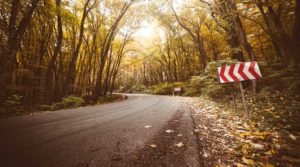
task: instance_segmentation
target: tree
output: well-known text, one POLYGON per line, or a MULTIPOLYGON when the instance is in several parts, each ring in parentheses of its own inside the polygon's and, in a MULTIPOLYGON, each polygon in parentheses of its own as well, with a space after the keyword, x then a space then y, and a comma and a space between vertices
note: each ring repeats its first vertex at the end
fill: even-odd
POLYGON ((84 35, 84 29, 85 21, 88 15, 92 9, 96 6, 97 2, 96 0, 95 0, 93 4, 89 6, 91 0, 85 0, 84 6, 83 8, 83 12, 80 25, 80 30, 78 42, 75 48, 75 50, 72 56, 71 61, 69 65, 68 71, 64 87, 65 92, 64 95, 66 96, 72 93, 73 93, 74 88, 74 84, 76 75, 76 64, 77 60, 81 47, 84 35))
POLYGON ((6 89, 6 85, 11 82, 13 83, 15 81, 12 81, 15 69, 17 68, 17 64, 16 57, 18 51, 20 47, 20 44, 22 41, 26 30, 31 21, 32 17, 33 14, 37 7, 40 0, 32 0, 32 1, 26 8, 25 14, 23 16, 18 23, 18 18, 20 7, 20 0, 12 0, 10 13, 8 25, 7 29, 8 33, 7 40, 4 49, 3 55, 1 55, 0 74, 0 86, 4 88, 4 90, 0 95, 0 103, 2 103, 4 99, 3 99, 7 90, 6 89))
POLYGON ((199 54, 202 65, 202 68, 205 68, 207 65, 208 57, 206 51, 204 47, 204 43, 203 38, 201 34, 201 27, 204 21, 205 17, 203 14, 203 16, 199 16, 198 21, 199 22, 193 23, 189 22, 192 24, 193 29, 184 24, 178 16, 176 12, 173 7, 172 5, 171 8, 174 14, 176 19, 180 26, 186 30, 191 36, 193 40, 193 41, 197 47, 199 54))
POLYGON ((61 12, 61 0, 56 0, 56 6, 57 24, 57 28, 58 32, 57 37, 57 42, 54 51, 54 53, 48 65, 47 70, 45 76, 45 98, 47 98, 46 102, 50 103, 51 101, 52 103, 53 93, 53 76, 55 65, 58 55, 61 51, 61 47, 63 38, 63 30, 61 12))
POLYGON ((116 31, 119 23, 129 8, 133 3, 133 1, 126 1, 123 6, 120 12, 115 21, 109 30, 104 39, 104 45, 101 50, 100 60, 99 69, 97 73, 97 78, 96 83, 95 90, 93 93, 93 99, 96 100, 97 100, 98 97, 103 95, 102 88, 102 81, 103 73, 110 46, 111 48, 111 44, 115 36, 116 31))

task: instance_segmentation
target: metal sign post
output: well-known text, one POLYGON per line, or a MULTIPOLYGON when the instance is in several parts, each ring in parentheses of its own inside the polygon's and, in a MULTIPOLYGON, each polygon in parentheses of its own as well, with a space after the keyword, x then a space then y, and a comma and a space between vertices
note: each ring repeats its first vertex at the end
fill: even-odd
POLYGON ((182 91, 181 87, 175 87, 173 91, 173 95, 174 97, 176 92, 181 92, 182 91))
POLYGON ((247 109, 244 91, 242 85, 241 81, 249 80, 253 80, 257 79, 262 78, 262 76, 258 66, 257 62, 253 61, 254 62, 247 62, 235 64, 233 65, 218 67, 218 74, 220 83, 226 83, 235 82, 239 82, 240 89, 243 102, 244 111, 250 115, 250 114, 247 109))
POLYGON ((240 89, 243 103, 244 110, 247 114, 248 113, 247 106, 246 107, 246 102, 244 92, 242 84, 242 82, 239 82, 240 89))
POLYGON ((235 94, 236 93, 232 93, 233 103, 234 108, 235 112, 236 114, 237 112, 237 107, 235 94))

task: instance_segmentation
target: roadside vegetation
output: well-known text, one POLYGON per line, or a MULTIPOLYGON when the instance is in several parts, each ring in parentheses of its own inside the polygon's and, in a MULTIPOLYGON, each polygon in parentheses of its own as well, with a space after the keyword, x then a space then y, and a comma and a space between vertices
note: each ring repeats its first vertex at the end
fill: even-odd
POLYGON ((229 139, 235 143, 228 152, 216 149, 211 153, 201 152, 203 158, 211 157, 209 166, 223 165, 224 161, 227 165, 246 166, 300 166, 299 147, 300 127, 299 123, 300 65, 300 0, 190 0, 186 1, 176 0, 143 1, 137 0, 90 0, 72 1, 50 0, 0 0, 0 117, 28 114, 35 111, 64 109, 109 102, 121 99, 117 96, 113 96, 113 92, 132 93, 142 93, 185 96, 181 99, 195 111, 194 117, 203 133, 207 133, 206 139, 215 138, 210 145, 202 146, 205 150, 223 146, 227 141, 219 141, 221 137, 219 131, 211 128, 206 132, 206 127, 218 127, 228 131, 229 139), (248 61, 257 61, 262 74, 262 79, 242 82, 251 117, 242 111, 240 90, 237 83, 220 84, 216 67, 248 61), (181 88, 181 92, 174 93, 174 88, 181 88), (236 112, 233 98, 237 103, 236 112))
POLYGON ((94 100, 86 99, 88 98, 85 99, 81 97, 72 96, 72 95, 62 99, 62 101, 53 103, 49 105, 37 105, 30 107, 24 107, 20 101, 22 100, 20 96, 14 95, 5 102, 3 107, 0 107, 0 118, 4 118, 13 116, 28 115, 36 114, 43 111, 53 111, 65 109, 69 109, 87 106, 97 105, 102 104, 115 102, 119 101, 124 100, 122 95, 113 94, 110 96, 102 97, 97 100, 96 103, 94 100))
POLYGON ((237 83, 225 85, 219 85, 212 88, 212 84, 206 85, 201 81, 201 75, 191 80, 191 85, 194 85, 191 92, 198 97, 192 98, 185 97, 179 99, 192 109, 194 119, 196 124, 195 133, 199 136, 201 148, 201 156, 208 160, 205 166, 224 166, 233 164, 237 166, 300 166, 299 155, 300 150, 299 143, 299 136, 300 126, 299 122, 300 116, 299 110, 300 106, 300 90, 299 75, 293 73, 293 67, 281 64, 275 64, 269 67, 261 67, 265 75, 264 78, 258 81, 258 93, 253 97, 250 87, 246 88, 246 97, 249 113, 244 112, 242 102, 237 83), (233 99, 233 93, 236 99, 236 108, 233 99))
POLYGON ((127 1, 117 0, 113 2, 109 1, 92 0, 76 1, 46 0, 18 0, 10 1, 2 0, 0 4, 0 85, 1 89, 0 94, 0 107, 1 115, 7 113, 20 113, 33 110, 40 110, 49 109, 53 110, 65 108, 76 107, 89 103, 97 103, 98 100, 105 101, 110 98, 115 87, 117 75, 126 52, 128 52, 126 47, 133 41, 132 34, 138 27, 140 17, 143 13, 134 9, 138 6, 132 6, 134 1, 127 1), (121 28, 126 29, 126 31, 120 31, 121 28))

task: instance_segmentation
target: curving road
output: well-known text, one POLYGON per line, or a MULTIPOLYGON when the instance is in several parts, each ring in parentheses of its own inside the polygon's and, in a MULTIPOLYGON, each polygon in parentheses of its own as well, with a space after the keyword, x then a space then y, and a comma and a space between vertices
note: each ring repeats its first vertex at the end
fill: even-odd
POLYGON ((64 110, 53 112, 44 112, 40 114, 10 118, 0 120, 0 166, 29 166, 31 167, 36 166, 40 167, 45 166, 111 166, 112 159, 125 158, 144 146, 146 142, 161 130, 166 124, 178 111, 179 105, 173 97, 163 96, 141 95, 129 95, 128 99, 124 101, 101 105, 64 110), (147 125, 151 125, 153 128, 143 128, 147 125))

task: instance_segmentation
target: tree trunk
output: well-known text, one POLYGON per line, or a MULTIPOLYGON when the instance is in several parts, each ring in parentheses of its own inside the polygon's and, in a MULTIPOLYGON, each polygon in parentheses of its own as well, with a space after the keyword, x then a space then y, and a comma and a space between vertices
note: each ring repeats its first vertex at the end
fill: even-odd
POLYGON ((80 32, 78 42, 76 46, 75 51, 72 56, 71 59, 68 70, 67 77, 63 87, 64 87, 64 96, 67 96, 73 93, 75 80, 76 78, 76 64, 79 54, 80 49, 82 44, 84 33, 84 26, 85 20, 90 11, 91 11, 92 7, 88 8, 88 7, 90 0, 87 0, 85 3, 84 7, 81 21, 80 26, 80 32))
POLYGON ((200 33, 200 26, 198 27, 197 28, 196 32, 193 32, 189 27, 182 23, 182 21, 181 21, 173 7, 172 8, 173 12, 178 23, 178 24, 190 34, 192 38, 194 43, 196 46, 199 53, 199 60, 201 60, 202 65, 203 66, 199 68, 201 69, 205 69, 207 65, 207 55, 206 51, 204 47, 204 43, 202 37, 200 33))
POLYGON ((104 45, 102 49, 100 59, 101 59, 98 72, 97 75, 97 77, 95 89, 93 93, 93 100, 96 101, 100 95, 101 97, 102 95, 102 86, 103 72, 105 65, 109 49, 111 44, 113 40, 119 23, 127 11, 130 6, 132 5, 133 1, 129 1, 131 2, 125 2, 122 9, 120 13, 116 19, 114 23, 110 29, 105 39, 104 45))
POLYGON ((113 55, 112 46, 111 47, 109 56, 108 63, 106 69, 106 75, 104 83, 103 94, 103 96, 106 96, 108 90, 108 86, 110 82, 111 78, 111 75, 113 74, 110 73, 111 69, 112 59, 113 55))
POLYGON ((61 50, 61 48, 63 36, 62 20, 61 15, 61 0, 56 0, 56 7, 57 23, 57 27, 58 31, 56 47, 55 48, 54 53, 48 65, 47 70, 45 76, 45 95, 44 95, 46 103, 50 104, 53 100, 53 76, 55 65, 56 60, 61 50))
POLYGON ((220 27, 224 29, 224 30, 227 34, 227 42, 231 48, 231 51, 232 59, 235 59, 241 61, 245 61, 242 48, 241 42, 239 37, 239 33, 236 21, 236 14, 235 10, 236 6, 235 1, 229 0, 215 0, 216 5, 218 8, 218 13, 225 22, 227 26, 224 26, 220 24, 218 20, 214 17, 213 17, 215 20, 220 26, 220 27))
POLYGON ((3 102, 5 97, 8 92, 7 91, 7 85, 10 85, 15 82, 12 80, 16 77, 14 77, 14 71, 15 71, 17 67, 17 63, 16 56, 20 46, 20 44, 22 41, 26 30, 31 21, 34 12, 37 7, 38 3, 41 0, 32 0, 31 4, 27 7, 28 9, 25 13, 25 14, 21 19, 18 25, 17 24, 17 18, 20 6, 20 0, 13 0, 11 3, 11 9, 9 21, 8 26, 8 37, 5 48, 4 49, 4 54, 2 59, 1 57, 0 70, 0 85, 3 89, 0 94, 0 104, 3 102))
POLYGON ((294 49, 293 50, 293 54, 295 66, 295 73, 299 75, 300 54, 300 0, 296 0, 295 15, 295 20, 293 32, 293 45, 294 49))

